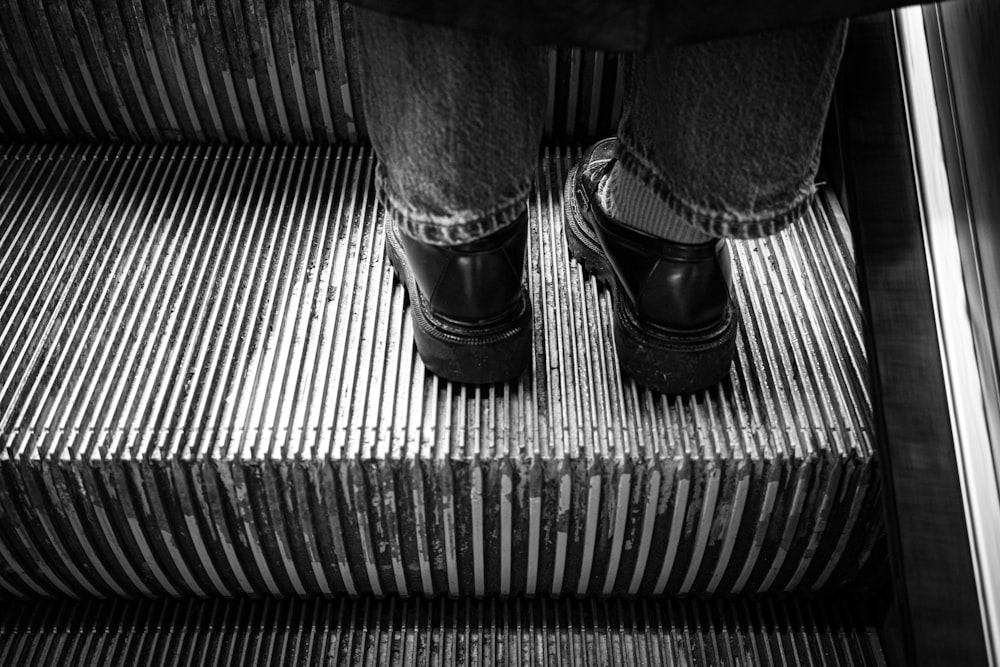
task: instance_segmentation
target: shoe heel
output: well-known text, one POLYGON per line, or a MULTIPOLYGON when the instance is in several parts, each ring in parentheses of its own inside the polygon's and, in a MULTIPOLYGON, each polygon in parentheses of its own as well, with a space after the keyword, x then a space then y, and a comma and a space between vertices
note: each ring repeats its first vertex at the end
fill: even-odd
POLYGON ((616 299, 618 304, 614 318, 614 337, 621 369, 638 383, 666 394, 679 394, 696 392, 717 384, 728 376, 736 351, 736 340, 739 318, 735 310, 730 308, 726 318, 714 329, 694 336, 664 336, 663 332, 648 332, 623 305, 626 299, 616 299))
POLYGON ((386 240, 386 252, 397 278, 405 284, 414 340, 419 356, 428 370, 446 380, 471 384, 489 384, 511 380, 519 376, 530 363, 532 348, 531 309, 529 297, 522 287, 522 309, 491 328, 467 327, 438 320, 423 303, 411 272, 407 269, 405 256, 390 235, 386 240))
POLYGON ((564 232, 567 242, 567 247, 572 258, 576 260, 586 272, 595 276, 602 284, 609 285, 612 279, 612 271, 599 245, 599 241, 588 229, 583 221, 576 196, 575 189, 577 170, 581 167, 577 166, 572 167, 564 187, 564 232))
POLYGON ((441 377, 451 381, 473 384, 489 384, 511 380, 518 377, 530 363, 531 357, 532 332, 530 327, 531 313, 530 307, 526 307, 524 314, 505 335, 494 340, 484 341, 472 335, 463 340, 457 336, 441 337, 440 332, 422 325, 414 318, 413 334, 418 353, 428 370, 441 377))

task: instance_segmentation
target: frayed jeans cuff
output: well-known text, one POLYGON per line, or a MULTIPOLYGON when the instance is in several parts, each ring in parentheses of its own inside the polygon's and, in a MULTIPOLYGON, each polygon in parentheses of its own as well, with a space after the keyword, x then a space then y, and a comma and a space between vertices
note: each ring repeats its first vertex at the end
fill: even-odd
POLYGON ((396 193, 391 186, 385 169, 379 164, 376 174, 376 185, 380 201, 391 219, 404 234, 431 245, 450 246, 473 242, 509 226, 525 212, 527 201, 532 185, 530 177, 520 184, 515 195, 501 200, 482 210, 466 210, 442 215, 419 211, 396 193))
POLYGON ((642 148, 627 136, 619 136, 617 158, 622 167, 634 176, 666 203, 672 213, 698 230, 714 237, 738 239, 752 239, 773 235, 783 230, 805 213, 815 196, 815 186, 813 177, 807 177, 790 196, 787 205, 777 209, 749 212, 721 210, 690 201, 676 194, 669 182, 655 167, 642 148))

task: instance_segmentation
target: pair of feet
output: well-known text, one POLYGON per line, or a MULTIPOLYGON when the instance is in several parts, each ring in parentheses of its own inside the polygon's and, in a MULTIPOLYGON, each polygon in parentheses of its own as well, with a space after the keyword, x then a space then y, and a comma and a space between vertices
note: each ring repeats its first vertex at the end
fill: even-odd
MULTIPOLYGON (((715 240, 699 244, 681 244, 655 238, 610 219, 598 206, 597 188, 614 163, 614 138, 594 144, 568 176, 564 197, 565 231, 570 254, 611 290, 614 313, 614 333, 621 369, 641 384, 664 393, 685 393, 711 386, 727 375, 734 356, 738 314, 730 295, 730 259, 724 242, 715 240)), ((531 304, 523 282, 524 255, 527 239, 527 218, 525 214, 512 225, 479 241, 457 246, 433 246, 408 237, 391 224, 387 234, 387 253, 409 294, 416 346, 427 368, 447 380, 477 384, 499 382, 517 377, 531 361, 531 304)))

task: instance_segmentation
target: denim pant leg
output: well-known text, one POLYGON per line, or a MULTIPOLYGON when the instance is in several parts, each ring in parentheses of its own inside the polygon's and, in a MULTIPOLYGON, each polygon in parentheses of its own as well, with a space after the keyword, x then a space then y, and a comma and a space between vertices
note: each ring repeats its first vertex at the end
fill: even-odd
POLYGON ((536 165, 546 103, 548 70, 545 50, 474 33, 416 23, 356 7, 364 103, 369 136, 379 160, 377 179, 381 200, 402 231, 418 240, 439 245, 452 245, 476 240, 508 225, 524 212, 536 165))
POLYGON ((629 83, 629 103, 619 127, 619 165, 657 193, 681 219, 716 237, 751 238, 776 233, 801 215, 812 199, 824 124, 846 35, 847 20, 837 20, 731 39, 674 47, 660 46, 638 56, 629 83))

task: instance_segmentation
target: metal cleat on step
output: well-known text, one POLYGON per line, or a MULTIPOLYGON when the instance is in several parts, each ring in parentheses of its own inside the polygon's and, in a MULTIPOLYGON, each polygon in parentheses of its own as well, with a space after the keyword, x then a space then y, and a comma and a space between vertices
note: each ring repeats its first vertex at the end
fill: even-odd
POLYGON ((879 638, 858 612, 842 602, 698 601, 494 600, 333 600, 252 600, 99 602, 17 602, 0 612, 0 665, 158 664, 179 665, 198 657, 204 664, 263 665, 481 665, 610 664, 634 667, 649 665, 716 665, 720 667, 821 664, 842 666, 885 665, 879 638))
POLYGON ((736 363, 727 381, 699 395, 668 397, 643 390, 617 371, 608 295, 568 257, 562 233, 562 184, 578 152, 551 148, 542 156, 531 206, 528 275, 535 314, 533 367, 515 382, 479 388, 447 384, 426 372, 414 351, 404 296, 383 253, 383 216, 373 192, 373 155, 365 148, 76 145, 11 145, 0 159, 0 448, 0 596, 14 597, 314 595, 434 596, 750 594, 827 591, 855 586, 859 577, 884 562, 870 401, 850 240, 837 201, 826 188, 800 224, 773 239, 733 244, 736 297, 744 313, 736 363))

